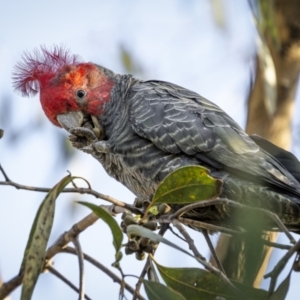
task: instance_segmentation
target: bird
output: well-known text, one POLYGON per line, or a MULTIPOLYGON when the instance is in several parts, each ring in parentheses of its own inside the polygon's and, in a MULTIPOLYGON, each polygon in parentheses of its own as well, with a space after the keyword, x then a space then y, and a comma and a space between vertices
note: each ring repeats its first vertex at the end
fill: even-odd
MULTIPOLYGON (((220 197, 228 199, 247 205, 268 210, 277 214, 284 224, 296 231, 300 228, 300 163, 293 154, 282 149, 256 135, 249 136, 231 117, 218 106, 197 93, 172 83, 158 80, 140 80, 128 74, 121 75, 92 62, 85 62, 65 48, 56 46, 49 49, 43 46, 30 53, 25 51, 20 61, 16 64, 12 77, 15 90, 25 96, 32 96, 39 93, 41 106, 48 119, 56 126, 61 127, 70 133, 69 139, 74 147, 91 155, 100 162, 107 173, 126 187, 143 201, 151 201, 158 186, 170 173, 184 166, 201 166, 209 170, 209 174, 222 182, 220 197)), ((236 211, 223 205, 201 208, 186 212, 184 217, 213 224, 226 224, 233 227, 236 211)), ((268 218, 265 229, 274 228, 274 222, 268 218)), ((178 209, 179 205, 170 205, 173 211, 178 209)))

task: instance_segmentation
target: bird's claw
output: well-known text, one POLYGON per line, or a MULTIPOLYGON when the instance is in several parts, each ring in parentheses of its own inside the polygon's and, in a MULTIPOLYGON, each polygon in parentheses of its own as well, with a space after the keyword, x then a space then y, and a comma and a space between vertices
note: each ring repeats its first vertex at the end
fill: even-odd
POLYGON ((84 127, 77 127, 69 130, 69 132, 72 134, 68 137, 74 148, 76 148, 88 153, 93 153, 91 152, 95 151, 92 146, 92 144, 96 142, 97 138, 95 134, 91 129, 84 127))
POLYGON ((81 150, 89 154, 92 154, 96 152, 99 153, 107 153, 111 152, 112 147, 110 143, 106 141, 98 141, 98 140, 95 134, 91 129, 83 127, 76 127, 78 128, 73 128, 68 131, 72 134, 68 137, 72 144, 74 148, 80 149, 81 150))
POLYGON ((89 128, 83 127, 77 127, 69 130, 70 133, 74 136, 80 137, 82 138, 86 138, 86 140, 92 142, 96 142, 98 140, 94 132, 94 131, 89 128))

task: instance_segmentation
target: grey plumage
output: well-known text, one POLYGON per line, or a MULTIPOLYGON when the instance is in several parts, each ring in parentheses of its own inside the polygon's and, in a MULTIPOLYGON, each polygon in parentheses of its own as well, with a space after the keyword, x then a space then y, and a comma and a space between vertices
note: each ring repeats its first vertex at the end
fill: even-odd
MULTIPOLYGON (((159 81, 140 81, 128 76, 113 75, 109 74, 116 83, 111 92, 111 98, 104 108, 104 114, 99 116, 99 121, 102 125, 106 135, 103 141, 94 143, 90 151, 93 156, 100 161, 107 173, 125 185, 137 196, 144 199, 150 199, 161 180, 172 171, 182 166, 191 165, 201 165, 211 170, 211 175, 223 181, 222 197, 276 212, 287 225, 300 226, 300 184, 283 165, 285 161, 275 157, 259 146, 264 147, 264 143, 257 144, 255 138, 251 139, 226 113, 217 106, 196 93, 170 83, 159 81)), ((212 222, 219 221, 230 223, 230 211, 223 207, 219 207, 211 209, 204 209, 191 212, 186 215, 191 218, 212 222)))

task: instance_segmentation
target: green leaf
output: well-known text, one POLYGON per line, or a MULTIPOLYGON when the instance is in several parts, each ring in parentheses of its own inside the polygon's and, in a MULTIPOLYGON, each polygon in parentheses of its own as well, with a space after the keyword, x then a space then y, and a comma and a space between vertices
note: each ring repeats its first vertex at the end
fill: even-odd
MULTIPOLYGON (((187 299, 191 300, 195 299, 215 300, 217 296, 223 297, 227 299, 240 299, 240 296, 233 294, 231 288, 219 278, 215 275, 202 269, 194 268, 170 268, 160 265, 154 261, 160 274, 167 286, 175 290, 181 294, 187 299)), ((245 294, 245 299, 267 299, 267 292, 262 290, 257 289, 232 281, 239 290, 245 294)))
POLYGON ((145 290, 149 300, 162 300, 160 299, 169 300, 184 300, 187 298, 184 298, 181 294, 166 286, 156 282, 145 280, 143 280, 145 290))
POLYGON ((209 176, 209 172, 206 168, 199 166, 186 166, 176 170, 168 175, 160 184, 157 189, 151 202, 151 206, 158 203, 177 204, 185 204, 192 203, 204 200, 212 199, 218 197, 221 191, 222 181, 209 176))
POLYGON ((113 237, 113 244, 115 248, 116 252, 115 256, 116 260, 113 264, 116 267, 118 267, 118 263, 122 258, 122 252, 120 252, 120 251, 122 244, 123 238, 123 234, 117 222, 116 221, 106 210, 99 206, 86 202, 78 202, 78 203, 88 207, 100 218, 108 225, 111 230, 113 237))
POLYGON ((291 274, 292 272, 290 271, 288 275, 282 282, 278 287, 276 291, 273 293, 269 299, 270 300, 283 300, 285 299, 287 294, 289 290, 291 274))
POLYGON ((4 132, 1 128, 0 130, 0 139, 3 137, 4 133, 4 132))
POLYGON ((65 177, 51 189, 40 206, 36 215, 32 226, 22 262, 20 273, 24 272, 21 300, 27 300, 31 299, 35 284, 43 268, 45 261, 45 256, 46 248, 51 231, 52 228, 55 210, 55 202, 58 196, 68 183, 79 177, 72 177, 69 175, 65 177))

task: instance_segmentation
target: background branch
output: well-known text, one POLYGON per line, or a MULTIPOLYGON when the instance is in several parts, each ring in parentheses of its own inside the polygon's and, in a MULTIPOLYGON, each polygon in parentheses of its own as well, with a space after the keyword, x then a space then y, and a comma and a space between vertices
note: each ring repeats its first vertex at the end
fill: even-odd
POLYGON ((85 299, 84 298, 84 258, 81 246, 79 241, 79 237, 78 235, 73 239, 73 243, 75 247, 78 258, 79 272, 79 300, 85 299))
MULTIPOLYGON (((79 294, 81 293, 79 289, 71 282, 59 272, 54 268, 50 266, 48 266, 47 269, 49 272, 61 280, 71 288, 79 294)), ((83 299, 93 300, 85 294, 83 292, 83 296, 80 295, 80 300, 83 299)))
MULTIPOLYGON (((295 0, 288 1, 288 3, 284 0, 266 1, 260 0, 257 5, 262 5, 267 2, 274 6, 275 18, 275 28, 271 28, 278 32, 279 48, 277 43, 275 43, 270 31, 263 30, 263 34, 274 63, 277 82, 275 86, 276 96, 274 108, 274 112, 270 114, 267 108, 268 96, 265 89, 265 83, 266 81, 263 62, 257 56, 256 65, 256 72, 254 85, 248 100, 248 113, 246 129, 248 134, 257 134, 269 140, 275 144, 287 150, 290 150, 292 141, 291 126, 295 97, 298 81, 300 66, 300 27, 298 22, 300 11, 299 1, 295 0)), ((257 243, 255 247, 247 242, 244 237, 240 236, 230 237, 221 235, 216 251, 228 276, 244 283, 259 287, 267 266, 271 254, 272 248, 268 247, 261 243, 257 243), (255 261, 251 258, 251 252, 255 252, 261 255, 255 261)), ((277 238, 277 232, 269 232, 263 236, 263 239, 275 242, 277 238)))

